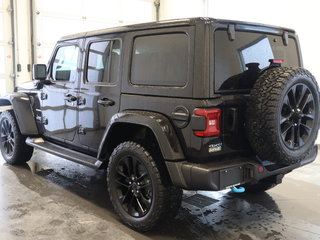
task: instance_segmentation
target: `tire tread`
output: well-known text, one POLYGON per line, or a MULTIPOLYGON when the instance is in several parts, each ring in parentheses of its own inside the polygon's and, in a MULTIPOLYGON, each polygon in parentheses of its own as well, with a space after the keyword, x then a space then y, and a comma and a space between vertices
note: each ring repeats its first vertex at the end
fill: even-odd
POLYGON ((137 143, 132 141, 128 141, 120 144, 115 148, 110 158, 109 166, 107 170, 107 182, 110 183, 110 167, 116 159, 117 155, 124 150, 129 149, 144 155, 147 163, 152 169, 152 173, 155 177, 158 191, 157 192, 158 199, 154 201, 156 205, 153 207, 154 211, 151 211, 149 216, 143 221, 133 221, 129 219, 124 215, 119 210, 113 195, 110 188, 110 186, 108 183, 108 188, 110 199, 113 205, 115 210, 118 214, 123 222, 136 230, 144 232, 152 229, 159 225, 164 221, 174 217, 177 213, 179 209, 181 204, 182 194, 182 190, 173 186, 166 186, 165 182, 161 175, 155 160, 149 152, 144 147, 137 143))
MULTIPOLYGON (((279 99, 289 81, 295 77, 300 76, 309 79, 316 89, 317 95, 315 101, 319 101, 318 88, 317 84, 311 73, 305 69, 301 68, 276 67, 267 70, 259 77, 251 91, 249 99, 247 103, 246 118, 246 122, 247 136, 251 146, 254 151, 261 159, 285 165, 289 165, 297 163, 306 157, 312 149, 316 138, 316 136, 313 138, 309 148, 298 156, 292 157, 284 150, 276 129, 276 121, 277 107, 279 103, 279 99)), ((318 122, 316 128, 318 129, 318 122)))
POLYGON ((17 165, 25 163, 30 160, 33 154, 33 148, 29 146, 25 143, 26 137, 21 134, 20 130, 13 111, 11 110, 9 111, 5 111, 1 113, 0 118, 0 123, 3 118, 7 118, 10 122, 12 126, 15 138, 15 146, 13 155, 10 157, 6 156, 6 154, 2 154, 6 162, 12 165, 17 165))

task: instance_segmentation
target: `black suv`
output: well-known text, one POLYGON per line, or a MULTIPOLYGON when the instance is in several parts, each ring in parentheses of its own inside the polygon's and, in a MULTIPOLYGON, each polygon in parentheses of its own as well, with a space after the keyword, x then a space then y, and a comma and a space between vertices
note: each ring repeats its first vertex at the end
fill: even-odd
POLYGON ((0 144, 3 157, 10 164, 20 164, 30 160, 34 147, 93 168, 106 168, 109 195, 114 208, 124 223, 140 231, 147 231, 165 219, 174 217, 181 203, 182 189, 199 190, 218 190, 240 186, 251 192, 264 191, 280 183, 284 175, 297 168, 314 161, 317 153, 315 142, 319 126, 319 90, 314 77, 302 67, 302 60, 297 36, 293 30, 272 26, 251 23, 205 18, 194 18, 141 24, 84 33, 64 37, 58 41, 48 65, 33 65, 34 86, 19 88, 17 92, 0 99, 1 110, 0 127, 1 131, 0 144))

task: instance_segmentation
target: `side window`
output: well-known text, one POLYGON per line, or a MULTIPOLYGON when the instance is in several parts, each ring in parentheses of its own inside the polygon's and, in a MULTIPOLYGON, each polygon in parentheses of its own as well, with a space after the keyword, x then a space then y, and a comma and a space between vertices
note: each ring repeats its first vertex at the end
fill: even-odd
POLYGON ((52 72, 51 75, 54 80, 59 81, 75 81, 77 77, 78 72, 77 71, 79 52, 79 48, 76 46, 71 45, 69 46, 64 46, 59 48, 56 54, 55 58, 53 62, 52 72))
POLYGON ((131 76, 131 83, 133 84, 159 86, 184 86, 188 80, 188 66, 189 44, 189 36, 183 33, 176 33, 170 34, 155 35, 136 37, 134 41, 132 57, 131 76))
POLYGON ((111 40, 107 41, 104 41, 91 43, 89 47, 88 59, 87 74, 87 81, 90 83, 113 83, 117 82, 119 73, 120 55, 121 51, 120 46, 121 45, 119 40, 111 40))

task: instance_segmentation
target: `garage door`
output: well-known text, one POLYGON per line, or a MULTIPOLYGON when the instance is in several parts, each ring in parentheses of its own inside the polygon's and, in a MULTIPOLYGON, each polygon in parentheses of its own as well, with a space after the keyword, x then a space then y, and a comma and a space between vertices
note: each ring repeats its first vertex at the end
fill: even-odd
POLYGON ((10 0, 0 0, 0 96, 3 96, 7 92, 13 91, 13 58, 12 45, 11 22, 10 0))
POLYGON ((146 22, 155 20, 155 14, 154 5, 152 0, 67 0, 36 0, 34 5, 35 25, 35 54, 37 63, 46 63, 51 55, 52 49, 58 39, 62 36, 80 32, 105 28, 116 26, 141 22, 146 22))

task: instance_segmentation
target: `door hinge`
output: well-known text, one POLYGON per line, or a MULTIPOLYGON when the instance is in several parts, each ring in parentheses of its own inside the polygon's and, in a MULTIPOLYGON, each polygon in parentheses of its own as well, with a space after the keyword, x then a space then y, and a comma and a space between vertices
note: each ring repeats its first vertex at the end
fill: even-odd
POLYGON ((289 39, 289 35, 288 32, 284 31, 282 36, 283 42, 283 43, 286 47, 288 44, 289 39))
POLYGON ((236 38, 235 31, 236 33, 235 29, 235 25, 233 24, 229 24, 228 27, 228 36, 230 41, 234 41, 236 38))
POLYGON ((45 93, 41 92, 40 96, 41 100, 46 100, 48 97, 49 96, 45 93))
POLYGON ((44 125, 48 125, 48 119, 46 117, 42 116, 36 116, 36 120, 39 124, 40 123, 44 125))
POLYGON ((84 127, 80 126, 78 129, 78 134, 85 135, 86 133, 86 131, 84 127))
POLYGON ((78 100, 77 104, 80 105, 85 105, 86 103, 86 99, 81 97, 79 97, 78 100))

